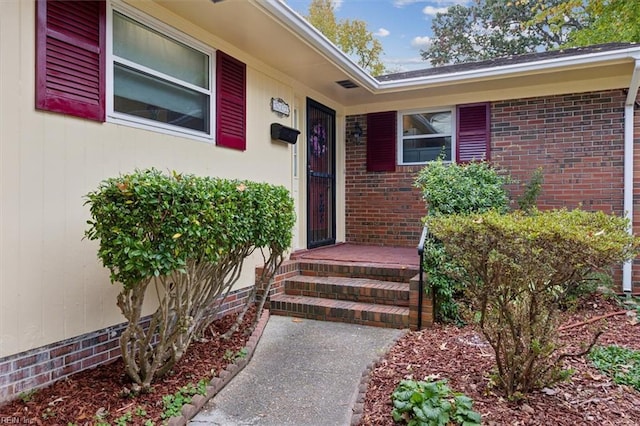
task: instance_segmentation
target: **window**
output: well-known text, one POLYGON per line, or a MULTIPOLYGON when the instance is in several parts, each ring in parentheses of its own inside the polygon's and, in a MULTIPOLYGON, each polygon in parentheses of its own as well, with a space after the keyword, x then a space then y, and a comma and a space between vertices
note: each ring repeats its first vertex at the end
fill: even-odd
POLYGON ((454 127, 452 110, 440 110, 436 111, 427 111, 399 113, 399 126, 402 132, 400 137, 399 152, 400 164, 424 163, 435 160, 442 154, 444 161, 451 161, 453 157, 454 134, 452 130, 454 127))
POLYGON ((399 165, 422 164, 436 159, 442 154, 445 161, 467 162, 477 160, 490 160, 491 115, 489 102, 474 104, 460 105, 455 108, 432 110, 397 112, 392 111, 367 114, 367 172, 394 172, 396 164, 396 153, 399 165), (396 138, 396 128, 400 133, 396 138))
POLYGON ((246 149, 246 65, 232 57, 198 42, 118 1, 112 2, 118 10, 107 10, 105 1, 75 0, 38 0, 36 18, 36 108, 99 121, 112 121, 210 141, 215 138, 216 145, 241 150, 246 149))
POLYGON ((211 136, 212 86, 211 82, 212 54, 202 49, 192 47, 183 40, 168 36, 152 27, 150 23, 129 17, 118 11, 113 11, 112 20, 112 58, 113 84, 112 115, 116 118, 135 122, 145 125, 183 132, 211 136))

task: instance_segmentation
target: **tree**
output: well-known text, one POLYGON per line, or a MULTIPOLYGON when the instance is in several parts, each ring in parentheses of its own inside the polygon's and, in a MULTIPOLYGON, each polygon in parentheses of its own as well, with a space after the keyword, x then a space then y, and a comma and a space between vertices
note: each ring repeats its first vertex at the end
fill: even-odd
POLYGON ((345 20, 337 21, 335 15, 335 6, 331 0, 312 0, 309 9, 307 20, 333 43, 344 52, 357 58, 357 64, 374 76, 379 75, 385 72, 385 68, 380 59, 383 52, 382 45, 367 28, 366 22, 359 20, 345 20))
POLYGON ((567 0, 553 7, 540 10, 537 14, 528 24, 537 25, 543 21, 553 27, 557 27, 571 17, 586 23, 583 27, 568 34, 567 40, 562 47, 573 47, 615 42, 640 42, 640 28, 637 24, 640 20, 640 2, 624 0, 590 0, 586 2, 582 0, 567 0))
POLYGON ((552 26, 548 19, 552 17, 545 15, 543 11, 562 5, 567 0, 476 0, 469 6, 457 5, 450 7, 446 13, 437 15, 433 22, 434 41, 428 49, 421 51, 422 59, 430 61, 433 66, 482 60, 511 55, 516 55, 535 52, 541 48, 546 50, 556 48, 566 43, 570 34, 585 27, 582 14, 577 17, 570 15, 564 20, 555 20, 552 26))

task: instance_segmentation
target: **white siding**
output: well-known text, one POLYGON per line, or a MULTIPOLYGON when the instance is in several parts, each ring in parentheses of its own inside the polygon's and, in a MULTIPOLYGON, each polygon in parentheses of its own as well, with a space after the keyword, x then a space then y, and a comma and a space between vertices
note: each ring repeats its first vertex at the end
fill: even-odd
MULTIPOLYGON (((242 153, 203 142, 109 123, 101 123, 34 110, 35 50, 34 1, 5 0, 0 3, 0 192, 2 199, 0 214, 0 358, 9 355, 112 325, 124 321, 115 303, 120 284, 110 284, 107 270, 96 260, 97 243, 82 239, 90 213, 82 197, 103 179, 140 168, 155 167, 161 170, 263 181, 292 187, 290 145, 270 141, 269 124, 275 120, 291 126, 293 117, 280 118, 270 111, 270 97, 281 97, 293 106, 294 92, 291 87, 254 67, 248 66, 247 151, 242 153)), ((261 259, 258 254, 247 263, 239 287, 253 285, 254 267, 261 259)))

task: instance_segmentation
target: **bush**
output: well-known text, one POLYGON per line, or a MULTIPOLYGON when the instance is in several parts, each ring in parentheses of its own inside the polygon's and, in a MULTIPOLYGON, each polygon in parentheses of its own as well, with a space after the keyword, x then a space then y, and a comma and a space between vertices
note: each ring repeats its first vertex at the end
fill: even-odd
POLYGON ((453 424, 468 425, 481 425, 481 415, 472 410, 473 401, 464 394, 452 392, 445 380, 424 382, 426 381, 402 380, 392 395, 393 407, 392 416, 395 422, 404 421, 410 426, 444 426, 453 424))
POLYGON ((129 323, 119 340, 127 373, 140 388, 147 389, 155 376, 163 376, 181 358, 192 339, 212 321, 219 308, 216 299, 230 289, 240 276, 244 259, 258 248, 268 251, 267 261, 274 265, 281 262, 284 251, 289 247, 294 220, 293 203, 285 188, 266 184, 177 174, 166 175, 152 168, 103 181, 97 190, 86 195, 92 217, 85 237, 100 242, 98 256, 111 273, 112 282, 121 282, 123 287, 116 302, 129 323), (148 328, 141 325, 142 308, 149 285, 158 299, 158 308, 151 316, 148 328))
MULTIPOLYGON (((493 209, 504 212, 508 209, 508 196, 504 185, 510 180, 499 173, 486 162, 474 162, 465 164, 445 163, 440 159, 430 163, 420 171, 415 184, 422 192, 429 216, 478 213, 493 209)), ((462 283, 451 278, 451 274, 455 271, 455 264, 444 250, 442 243, 432 238, 425 242, 424 255, 424 269, 435 298, 434 314, 437 321, 446 322, 461 322, 458 305, 456 300, 463 292, 462 283)))
POLYGON ((477 213, 493 210, 504 212, 508 210, 509 200, 505 185, 511 180, 485 162, 473 162, 464 164, 450 163, 444 163, 441 158, 428 164, 420 171, 416 180, 416 186, 421 189, 429 216, 477 213))
POLYGON ((578 282, 594 271, 636 257, 639 241, 627 232, 628 220, 599 212, 590 213, 579 210, 570 211, 558 210, 525 215, 518 212, 504 215, 494 211, 470 216, 457 215, 428 218, 429 229, 444 243, 446 251, 465 271, 457 277, 465 282, 467 295, 479 315, 479 327, 495 352, 498 383, 509 397, 551 384, 565 376, 560 367, 560 361, 565 355, 557 354, 556 332, 559 308, 571 283, 578 282))

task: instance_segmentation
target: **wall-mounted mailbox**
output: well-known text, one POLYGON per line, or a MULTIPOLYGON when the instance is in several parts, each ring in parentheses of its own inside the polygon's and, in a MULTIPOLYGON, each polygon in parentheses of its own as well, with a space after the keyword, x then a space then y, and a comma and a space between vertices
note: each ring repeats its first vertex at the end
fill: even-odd
POLYGON ((285 126, 278 123, 271 123, 271 138, 276 140, 280 140, 291 144, 295 144, 297 142, 297 138, 301 131, 285 126))

